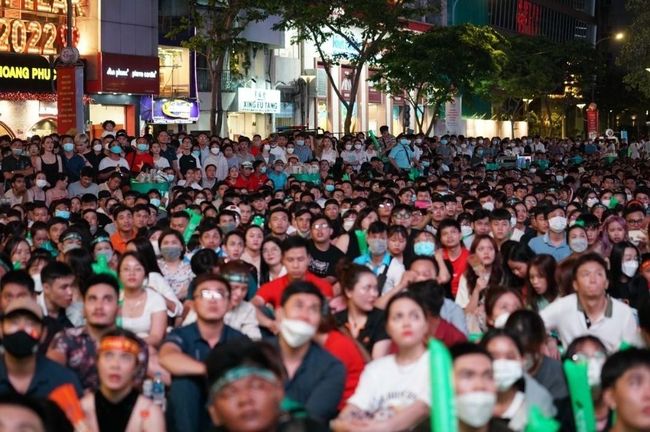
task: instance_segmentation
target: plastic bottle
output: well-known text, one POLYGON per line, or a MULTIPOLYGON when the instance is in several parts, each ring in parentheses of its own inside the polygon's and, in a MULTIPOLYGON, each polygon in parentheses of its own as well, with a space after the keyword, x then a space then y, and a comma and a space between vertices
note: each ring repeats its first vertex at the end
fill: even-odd
POLYGON ((143 383, 142 388, 142 395, 150 399, 153 399, 153 380, 149 379, 146 379, 143 383))
POLYGON ((165 410, 166 401, 165 396, 165 386, 162 380, 160 372, 157 372, 154 378, 152 388, 152 398, 154 403, 160 406, 163 411, 165 410))

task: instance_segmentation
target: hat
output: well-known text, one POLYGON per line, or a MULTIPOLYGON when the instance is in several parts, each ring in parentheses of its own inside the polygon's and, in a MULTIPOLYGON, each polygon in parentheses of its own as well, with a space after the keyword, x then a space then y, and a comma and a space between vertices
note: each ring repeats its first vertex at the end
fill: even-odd
POLYGON ((37 303, 32 297, 20 297, 10 302, 5 311, 3 317, 6 317, 12 314, 20 311, 29 313, 35 317, 41 322, 43 318, 43 313, 41 307, 37 303))
POLYGON ((274 162, 275 165, 284 165, 284 161, 281 159, 276 159, 274 162))
POLYGON ((237 213, 240 217, 241 215, 241 211, 237 205, 232 204, 226 207, 225 206, 225 210, 228 210, 237 213))
POLYGON ((248 161, 245 161, 241 163, 242 168, 252 168, 253 165, 252 162, 248 161))
POLYGON ((126 137, 128 136, 126 132, 127 131, 121 130, 116 133, 116 138, 119 137, 123 136, 126 137))

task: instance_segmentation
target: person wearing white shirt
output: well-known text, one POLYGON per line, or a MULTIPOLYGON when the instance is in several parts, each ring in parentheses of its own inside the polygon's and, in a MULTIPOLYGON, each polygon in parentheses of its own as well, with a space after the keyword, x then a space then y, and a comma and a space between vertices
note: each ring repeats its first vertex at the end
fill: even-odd
POLYGON ((624 303, 612 298, 607 295, 606 290, 608 286, 607 265, 605 261, 599 254, 590 253, 580 257, 575 264, 573 276, 573 287, 576 293, 558 299, 542 310, 540 314, 546 326, 547 331, 557 331, 564 347, 568 346, 575 338, 585 335, 592 335, 598 337, 604 344, 609 352, 617 351, 622 342, 637 344, 639 340, 637 323, 632 309, 624 303))

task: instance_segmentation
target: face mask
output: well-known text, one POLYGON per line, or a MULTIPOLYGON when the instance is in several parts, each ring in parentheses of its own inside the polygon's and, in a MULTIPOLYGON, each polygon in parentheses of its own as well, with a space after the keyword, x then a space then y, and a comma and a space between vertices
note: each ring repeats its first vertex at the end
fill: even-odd
POLYGON ((585 251, 588 247, 588 242, 586 238, 576 238, 569 241, 569 246, 571 250, 577 253, 581 253, 585 251))
POLYGON ((210 149, 210 152, 215 155, 219 154, 220 150, 219 147, 214 147, 210 149))
POLYGON ((172 261, 176 260, 180 258, 182 254, 182 249, 181 247, 173 246, 167 246, 165 247, 161 247, 160 249, 160 253, 163 259, 167 261, 172 261))
POLYGON ((70 211, 66 210, 55 210, 54 216, 57 217, 59 217, 63 219, 68 220, 70 216, 70 211))
POLYGON ((461 234, 463 238, 470 236, 473 232, 473 230, 471 226, 467 225, 462 225, 461 228, 461 234))
POLYGON ((443 139, 439 142, 443 145, 445 145, 449 142, 448 141, 447 139, 443 139))
POLYGON ((352 149, 352 145, 348 144, 346 146, 345 144, 345 149, 348 150, 348 151, 352 149))
POLYGON ((624 261, 622 264, 622 273, 628 277, 633 277, 636 273, 639 266, 639 265, 638 261, 634 260, 630 260, 628 261, 624 261))
POLYGON ((156 207, 159 207, 161 203, 160 199, 156 198, 151 198, 150 200, 150 204, 156 207))
POLYGON ((429 256, 433 256, 435 252, 435 243, 430 241, 422 241, 414 244, 414 253, 417 255, 429 256))
POLYGON ((261 167, 260 169, 260 173, 263 174, 265 174, 267 171, 267 167, 261 167))
POLYGON ((81 247, 81 245, 75 244, 71 244, 66 246, 63 248, 63 253, 66 253, 72 250, 76 249, 80 249, 81 247))
POLYGON ((335 189, 335 185, 330 184, 326 184, 325 186, 325 190, 328 192, 333 192, 335 189))
POLYGON ((304 144, 304 140, 296 140, 296 144, 299 146, 303 146, 304 144))
POLYGON ((355 146, 354 146, 356 150, 361 150, 362 146, 361 144, 355 144, 355 146))
POLYGON ((560 175, 556 175, 556 180, 559 184, 560 183, 564 180, 564 176, 560 175))
POLYGON ((205 200, 206 199, 195 199, 194 203, 197 205, 201 205, 205 200))
POLYGON ((482 208, 489 211, 493 211, 494 209, 494 203, 490 201, 486 202, 482 205, 482 208))
POLYGON ((590 358, 587 362, 588 382, 589 386, 593 388, 596 387, 600 387, 601 381, 601 374, 602 368, 604 364, 604 359, 594 358, 590 358))
POLYGON ((511 217, 510 220, 510 226, 513 227, 516 225, 517 221, 516 217, 511 217))
POLYGON ((47 181, 44 179, 36 179, 36 183, 37 187, 41 188, 41 189, 47 186, 47 181))
POLYGON ((72 143, 67 143, 63 144, 63 150, 66 152, 72 152, 74 149, 74 144, 72 143))
POLYGON ((153 240, 150 241, 150 242, 154 250, 156 256, 159 257, 161 254, 158 242, 153 240))
POLYGON ((343 225, 343 227, 345 231, 349 231, 351 229, 355 222, 355 220, 349 219, 348 220, 344 220, 343 225))
POLYGON ((98 251, 95 253, 97 258, 98 258, 103 255, 106 259, 107 262, 110 261, 113 256, 113 251, 110 249, 106 249, 104 250, 98 251))
POLYGON ((25 358, 35 354, 38 348, 38 339, 34 338, 22 329, 20 331, 4 336, 3 341, 3 346, 7 353, 19 359, 25 358))
POLYGON ((494 378, 498 391, 502 392, 508 389, 523 376, 523 366, 521 362, 514 360, 501 359, 493 361, 493 368, 494 378))
POLYGON ((504 328, 508 319, 510 314, 506 312, 499 315, 495 318, 494 323, 494 327, 499 329, 504 328))
POLYGON ((371 239, 367 241, 369 250, 370 251, 372 255, 382 255, 386 252, 387 248, 387 240, 383 239, 371 239))
POLYGON ((597 202, 598 204, 598 199, 594 197, 593 197, 586 199, 586 203, 589 208, 593 207, 597 202))
POLYGON ((423 140, 421 138, 417 138, 416 140, 415 138, 415 143, 418 144, 422 143, 423 140))
POLYGON ((93 146, 93 150, 96 152, 100 152, 102 149, 102 144, 96 144, 93 146))
POLYGON ((191 153, 192 155, 195 159, 199 159, 200 156, 200 152, 198 151, 194 151, 191 153))
POLYGON ((488 392, 472 392, 464 394, 455 397, 458 418, 464 423, 472 427, 477 428, 481 427, 487 424, 492 417, 494 408, 496 403, 496 394, 488 392))
POLYGON ((565 217, 561 216, 557 216, 550 218, 548 221, 549 225, 549 229, 554 232, 559 233, 565 230, 567 225, 567 220, 565 217))
POLYGON ((529 170, 531 174, 537 173, 536 172, 536 168, 532 167, 534 168, 530 168, 529 170))
POLYGON ((611 200, 609 199, 602 199, 601 201, 604 206, 609 207, 609 206, 611 202, 611 200))
POLYGON ((408 145, 409 144, 409 140, 405 138, 401 138, 400 140, 400 144, 404 145, 408 145))
POLYGON ((280 323, 280 333, 285 342, 292 348, 297 348, 309 342, 316 333, 316 328, 313 326, 301 320, 283 319, 280 323))
POLYGON ((121 152, 121 147, 118 145, 114 145, 116 146, 112 146, 110 150, 112 154, 120 154, 121 152))
POLYGON ((429 167, 430 166, 430 162, 428 161, 421 161, 421 165, 425 168, 429 167))
POLYGON ((220 226, 221 229, 224 235, 229 233, 235 230, 236 226, 237 225, 233 222, 234 223, 225 223, 221 225, 220 226))
POLYGON ((137 149, 142 152, 147 152, 149 147, 148 144, 144 144, 140 143, 142 144, 137 144, 137 149))
POLYGON ((294 148, 292 147, 288 147, 286 150, 287 153, 292 154, 294 152, 294 148))

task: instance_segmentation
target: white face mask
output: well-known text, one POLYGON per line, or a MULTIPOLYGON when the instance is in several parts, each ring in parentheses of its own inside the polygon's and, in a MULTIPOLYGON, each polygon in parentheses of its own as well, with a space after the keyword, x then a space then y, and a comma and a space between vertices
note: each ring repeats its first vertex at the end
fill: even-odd
POLYGON ((154 250, 156 256, 159 257, 161 256, 159 245, 157 241, 153 240, 150 241, 150 242, 154 250))
POLYGON ((491 201, 487 201, 489 202, 485 202, 482 206, 482 208, 489 211, 493 211, 494 209, 494 203, 491 201))
POLYGON ((310 341, 315 334, 317 329, 313 326, 301 320, 283 319, 280 323, 280 333, 285 342, 292 348, 297 348, 310 341))
POLYGON ((210 149, 210 152, 215 155, 219 154, 220 150, 220 148, 218 147, 214 147, 210 149))
POLYGON ((513 227, 516 225, 517 221, 516 217, 512 216, 514 217, 511 217, 510 222, 510 226, 513 227))
POLYGON ((455 401, 456 401, 457 415, 462 422, 472 427, 477 428, 481 427, 487 424, 493 415, 493 411, 496 404, 496 394, 488 392, 471 392, 456 396, 455 401))
POLYGON ((594 206, 599 201, 598 198, 592 197, 591 197, 586 200, 586 203, 589 208, 590 208, 594 206))
POLYGON ((93 146, 93 150, 96 152, 100 152, 102 149, 102 144, 96 144, 93 146))
POLYGON ((471 226, 467 225, 461 225, 461 233, 463 238, 470 236, 473 232, 473 230, 471 226))
POLYGON ((343 225, 343 227, 345 231, 349 231, 351 229, 355 222, 355 220, 351 219, 347 219, 349 220, 344 220, 343 225))
POLYGON ((554 232, 559 233, 565 230, 567 225, 567 221, 566 217, 560 216, 556 216, 551 218, 548 220, 549 225, 549 229, 554 232))
POLYGON ((622 264, 622 273, 628 277, 633 277, 636 273, 638 269, 639 265, 638 261, 634 260, 630 260, 628 261, 624 261, 622 264))
POLYGON ((44 179, 36 179, 36 186, 42 189, 43 188, 47 185, 47 181, 44 179))
POLYGON ((523 376, 523 366, 520 361, 503 359, 493 360, 493 370, 494 378, 498 391, 502 392, 508 389, 523 376))
POLYGON ((595 358, 589 358, 587 363, 588 381, 589 386, 593 388, 596 387, 600 387, 601 383, 601 373, 603 365, 604 365, 605 359, 595 358))
POLYGON ((497 328, 504 328, 510 314, 506 312, 499 315, 494 319, 494 327, 497 328))
POLYGON ((577 253, 581 253, 585 251, 588 247, 588 242, 586 238, 580 238, 575 238, 569 241, 569 246, 572 251, 577 253))

